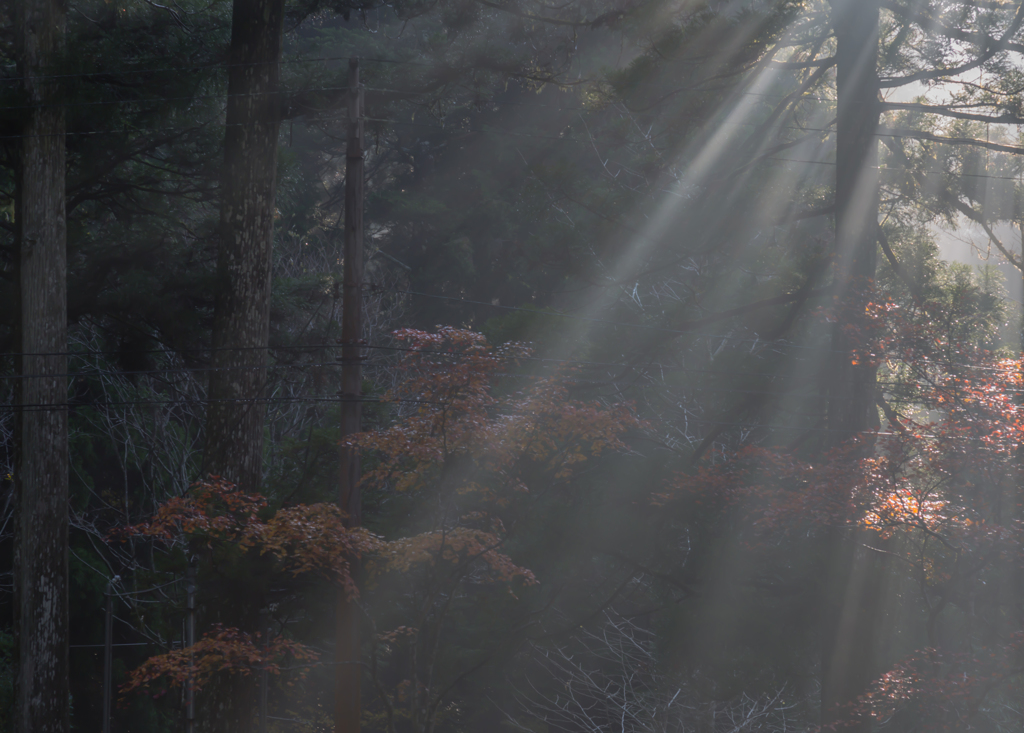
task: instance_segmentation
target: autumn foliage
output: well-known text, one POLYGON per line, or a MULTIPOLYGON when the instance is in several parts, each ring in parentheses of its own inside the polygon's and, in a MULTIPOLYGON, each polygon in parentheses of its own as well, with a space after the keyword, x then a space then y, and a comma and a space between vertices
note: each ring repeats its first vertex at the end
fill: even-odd
MULTIPOLYGON (((149 537, 168 547, 183 546, 195 552, 212 551, 221 544, 236 551, 272 558, 278 571, 291 576, 316 575, 337 584, 354 597, 358 592, 350 572, 351 560, 381 547, 381 540, 365 530, 345 528, 340 510, 332 504, 302 505, 270 512, 266 498, 244 493, 229 482, 215 477, 194 484, 185 495, 164 503, 148 521, 119 529, 112 538, 123 541, 130 537, 149 537)), ((126 693, 154 686, 188 684, 198 690, 217 673, 226 672, 247 675, 258 669, 277 674, 284 657, 311 664, 319 656, 306 645, 279 635, 260 647, 251 635, 239 629, 217 625, 192 646, 152 657, 133 671, 121 692, 126 693)))
POLYGON ((1021 404, 1023 361, 995 357, 977 343, 957 341, 941 323, 908 312, 908 308, 880 298, 864 303, 866 329, 856 334, 860 347, 853 357, 879 367, 879 406, 885 417, 884 428, 817 455, 777 447, 746 446, 727 454, 717 453, 694 470, 680 473, 653 501, 664 507, 679 502, 733 518, 742 529, 744 540, 753 550, 803 538, 843 533, 889 558, 888 573, 918 592, 927 622, 918 632, 928 644, 897 661, 828 727, 836 729, 873 722, 910 721, 921 731, 972 730, 972 721, 991 696, 1014 690, 1024 669, 1022 617, 1014 610, 1013 594, 1024 568, 1024 516, 1020 494, 1024 438, 1024 408, 1021 404), (955 622, 964 633, 955 635, 943 630, 955 622))
POLYGON ((308 665, 316 662, 319 656, 316 652, 297 642, 278 636, 261 645, 259 640, 237 629, 217 626, 192 646, 152 657, 133 671, 127 684, 122 687, 122 694, 153 686, 188 686, 198 691, 218 673, 226 672, 247 675, 256 670, 265 671, 271 674, 280 674, 282 663, 287 660, 308 665))
POLYGON ((533 378, 526 388, 498 396, 495 387, 498 378, 511 375, 518 362, 530 359, 529 347, 515 343, 493 348, 480 333, 441 327, 434 333, 402 329, 394 335, 408 350, 399 368, 400 382, 383 397, 401 409, 394 425, 354 437, 351 442, 377 461, 364 475, 364 483, 379 489, 405 493, 432 491, 443 497, 451 512, 437 527, 414 536, 389 542, 385 552, 377 554, 370 566, 379 572, 407 572, 417 565, 443 561, 458 568, 470 562, 490 580, 508 583, 516 578, 527 585, 537 582, 532 572, 517 565, 501 551, 507 532, 500 514, 531 493, 526 473, 542 475, 566 481, 578 466, 608 450, 624 450, 623 432, 641 425, 628 406, 570 400, 565 374, 533 378))
POLYGON ((464 458, 473 462, 474 476, 460 487, 460 491, 476 491, 495 482, 508 491, 526 488, 514 478, 515 469, 527 460, 560 478, 569 477, 575 465, 608 450, 623 450, 622 433, 640 424, 627 404, 608 406, 596 401, 585 402, 569 399, 570 374, 534 378, 529 387, 501 397, 494 394, 495 379, 508 376, 519 360, 530 359, 529 347, 515 343, 492 348, 479 333, 442 327, 436 333, 408 330, 397 331, 395 337, 409 348, 401 367, 401 382, 384 397, 399 404, 407 400, 418 404, 393 426, 356 437, 352 441, 362 449, 377 453, 382 461, 364 477, 369 484, 391 482, 399 492, 426 485, 454 460, 464 458))
POLYGON ((272 557, 281 570, 292 575, 315 573, 335 582, 355 596, 357 591, 350 574, 350 559, 381 548, 381 540, 363 528, 345 528, 341 510, 333 504, 304 505, 282 508, 264 519, 260 516, 267 513, 267 500, 263 497, 243 493, 232 484, 216 477, 192 486, 185 496, 172 499, 161 506, 153 517, 146 522, 120 529, 115 535, 122 538, 133 535, 151 537, 169 545, 185 543, 211 549, 215 543, 227 543, 238 549, 272 557))
MULTIPOLYGON (((419 512, 418 531, 386 539, 365 529, 346 529, 341 512, 332 504, 298 505, 271 510, 268 498, 250 494, 216 477, 195 484, 186 494, 164 503, 148 521, 118 530, 113 539, 140 537, 203 554, 222 548, 271 560, 276 573, 329 580, 354 596, 359 592, 350 571, 352 558, 365 557, 366 585, 371 589, 395 580, 405 588, 403 595, 421 594, 424 599, 404 622, 375 632, 371 646, 374 675, 390 649, 411 644, 421 660, 441 655, 440 630, 463 586, 498 588, 507 596, 539 582, 532 571, 516 562, 506 548, 514 533, 505 525, 530 499, 532 482, 542 476, 547 485, 569 482, 581 466, 609 451, 626 451, 625 432, 643 426, 629 406, 571 399, 571 374, 523 375, 516 369, 530 358, 530 349, 522 343, 493 347, 479 333, 442 327, 435 333, 406 330, 394 334, 406 354, 397 367, 395 385, 382 399, 395 407, 392 422, 349 439, 365 455, 364 490, 411 499, 428 498, 435 510, 419 512)), ((133 672, 125 692, 162 684, 202 686, 218 673, 278 672, 286 656, 307 665, 315 663, 317 654, 299 642, 279 635, 265 646, 239 628, 216 627, 192 647, 153 657, 133 672)), ((406 670, 392 692, 376 678, 376 689, 393 722, 396 705, 407 704, 409 718, 436 715, 436 680, 421 679, 417 668, 406 670)), ((393 603, 384 617, 395 618, 393 603)))
POLYGON ((446 645, 453 618, 471 618, 475 604, 515 600, 522 589, 544 581, 514 559, 520 528, 541 495, 577 483, 584 467, 605 453, 627 451, 626 434, 644 427, 629 405, 572 399, 573 372, 533 359, 529 347, 515 343, 494 347, 480 333, 440 327, 435 334, 404 329, 394 335, 405 351, 392 388, 383 396, 395 409, 394 423, 352 438, 368 465, 363 480, 368 491, 417 506, 419 532, 393 538, 367 562, 375 583, 400 590, 397 598, 383 593, 378 611, 381 627, 371 641, 370 668, 377 699, 370 709, 391 733, 400 719, 420 730, 432 730, 453 680, 465 675, 465 651, 450 652, 446 645), (447 678, 437 676, 436 669, 449 669, 447 678))

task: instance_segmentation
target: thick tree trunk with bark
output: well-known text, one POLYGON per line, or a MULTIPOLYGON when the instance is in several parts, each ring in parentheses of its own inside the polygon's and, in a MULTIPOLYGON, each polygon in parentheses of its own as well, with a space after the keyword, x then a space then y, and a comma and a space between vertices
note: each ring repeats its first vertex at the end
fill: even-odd
POLYGON ((203 473, 216 473, 250 491, 258 490, 261 481, 269 330, 270 293, 280 99, 277 88, 283 17, 283 0, 234 0, 233 9, 220 232, 211 372, 203 473))
POLYGON ((21 386, 18 430, 21 443, 15 481, 19 495, 19 514, 15 554, 16 628, 18 635, 17 690, 14 728, 21 733, 55 733, 69 730, 68 631, 68 507, 67 358, 65 171, 65 119, 54 76, 63 51, 65 18, 64 4, 58 0, 20 0, 16 5, 20 74, 29 107, 23 131, 18 174, 16 218, 20 276, 21 386))
MULTIPOLYGON (((830 0, 837 43, 837 156, 835 202, 835 276, 837 315, 828 362, 828 445, 835 446, 857 437, 867 442, 849 458, 853 460, 872 449, 871 431, 878 429, 876 368, 855 357, 865 322, 862 296, 873 283, 876 269, 879 194, 878 165, 879 85, 877 73, 880 0, 830 0)), ((824 590, 822 628, 822 720, 826 724, 848 718, 843 706, 861 695, 877 673, 877 648, 884 610, 886 569, 881 554, 872 550, 857 530, 836 528, 830 541, 828 579, 824 590)), ((867 729, 864 721, 856 729, 867 729)))
POLYGON ((828 416, 831 443, 838 444, 858 434, 878 427, 876 400, 876 368, 864 363, 854 363, 850 352, 857 346, 855 330, 861 325, 857 320, 864 310, 856 307, 857 295, 873 282, 876 270, 879 193, 878 167, 879 85, 877 73, 879 0, 830 0, 837 43, 836 65, 838 98, 835 206, 836 265, 835 274, 839 312, 832 339, 828 416))

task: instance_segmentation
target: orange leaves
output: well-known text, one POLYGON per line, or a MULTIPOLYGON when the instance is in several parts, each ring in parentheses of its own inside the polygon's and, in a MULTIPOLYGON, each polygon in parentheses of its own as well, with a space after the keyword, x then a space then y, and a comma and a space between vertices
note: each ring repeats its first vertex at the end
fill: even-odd
MULTIPOLYGON (((558 484, 575 476, 582 465, 609 451, 625 450, 624 433, 642 426, 629 406, 570 399, 571 377, 516 374, 530 350, 520 343, 493 347, 479 333, 444 327, 433 333, 403 329, 394 335, 408 350, 399 367, 395 386, 384 397, 395 405, 393 424, 346 439, 368 454, 363 481, 385 492, 419 493, 415 535, 387 542, 363 529, 346 529, 341 512, 329 503, 272 510, 263 497, 247 495, 218 478, 195 484, 186 495, 165 503, 149 521, 123 530, 119 536, 148 537, 195 551, 204 548, 267 558, 277 574, 325 577, 355 595, 349 562, 355 557, 370 555, 366 567, 372 577, 392 579, 433 601, 422 604, 419 616, 376 640, 382 645, 408 643, 426 654, 423 637, 432 638, 436 655, 438 634, 452 605, 468 597, 465 587, 508 589, 537 584, 536 576, 506 553, 505 519, 512 528, 529 507, 531 480, 558 484), (501 381, 510 377, 527 386, 515 391, 516 382, 501 381)), ((264 653, 240 630, 219 628, 188 650, 177 650, 151 659, 134 673, 128 689, 139 689, 159 680, 180 684, 192 677, 197 687, 219 672, 277 669, 278 658, 289 653, 301 659, 312 659, 305 648, 278 640, 264 653)), ((366 588, 370 608, 380 585, 366 588)))
POLYGON ((394 335, 410 348, 401 365, 401 381, 384 397, 401 405, 414 401, 417 406, 399 415, 395 425, 353 437, 352 444, 376 454, 379 463, 363 477, 365 482, 400 492, 432 490, 468 506, 457 522, 448 521, 433 531, 389 543, 378 552, 374 565, 378 573, 410 572, 446 563, 469 574, 476 582, 537 583, 531 571, 519 566, 498 549, 503 543, 499 520, 491 514, 502 511, 529 494, 527 477, 546 476, 546 480, 568 480, 583 463, 610 450, 624 450, 623 433, 642 425, 628 405, 611 405, 569 399, 568 380, 560 377, 531 377, 526 389, 499 396, 493 386, 531 352, 518 342, 494 348, 478 333, 442 327, 435 334, 405 329, 394 335))
POLYGON ((201 481, 191 486, 185 496, 173 498, 161 505, 151 519, 139 524, 118 529, 112 535, 114 539, 132 536, 144 536, 156 538, 171 543, 192 537, 204 537, 208 544, 215 539, 237 540, 243 539, 247 528, 253 523, 258 523, 258 513, 266 507, 266 500, 261 496, 249 495, 237 490, 234 485, 213 475, 209 481, 201 481))
MULTIPOLYGON (((1021 383, 1021 363, 1017 360, 979 361, 947 370, 934 365, 921 366, 928 375, 915 394, 917 406, 928 410, 929 422, 918 422, 911 416, 902 416, 896 431, 877 435, 871 455, 864 456, 862 443, 855 440, 809 463, 783 452, 750 446, 692 474, 682 474, 653 501, 662 505, 677 496, 688 496, 705 506, 735 506, 758 530, 789 532, 800 526, 845 524, 870 529, 890 538, 899 532, 919 532, 952 546, 990 547, 1001 532, 985 519, 1006 495, 1012 495, 1021 477, 1020 449, 1024 442, 1024 408, 1017 401, 1021 383)), ((1013 541, 1020 546, 1024 537, 1013 541)))
POLYGON ((382 540, 362 528, 345 528, 340 508, 332 504, 303 505, 281 509, 264 521, 259 514, 268 507, 264 497, 242 494, 230 483, 215 477, 207 482, 196 482, 185 496, 175 498, 162 505, 150 521, 118 530, 114 537, 148 536, 170 544, 190 540, 202 543, 209 548, 216 542, 227 543, 237 548, 272 556, 283 571, 293 575, 315 573, 337 582, 351 594, 357 593, 349 572, 349 559, 381 548, 382 540))
POLYGON ((561 480, 571 476, 579 464, 606 451, 624 449, 622 433, 642 425, 627 405, 609 406, 569 399, 566 380, 559 377, 536 378, 529 388, 500 398, 493 394, 494 381, 530 353, 525 345, 514 343, 492 348, 480 334, 444 327, 434 334, 410 330, 397 331, 396 337, 408 343, 410 351, 402 363, 402 380, 384 399, 414 401, 418 406, 388 428, 356 436, 351 443, 377 453, 381 460, 377 467, 363 476, 366 482, 405 491, 422 488, 438 478, 441 467, 458 459, 471 462, 474 470, 473 491, 485 484, 509 485, 516 482, 511 472, 525 460, 542 467, 561 480))
POLYGON ((583 402, 569 399, 567 386, 556 378, 544 380, 507 403, 508 417, 504 428, 503 445, 513 452, 545 467, 560 479, 569 478, 579 464, 608 450, 624 450, 625 446, 620 437, 626 430, 640 428, 642 424, 627 405, 606 406, 596 402, 583 402))
POLYGON ((485 572, 477 578, 482 582, 495 582, 510 583, 517 579, 528 585, 536 584, 537 580, 531 571, 517 565, 506 555, 498 551, 503 542, 497 534, 481 530, 463 527, 456 527, 451 529, 424 533, 406 539, 390 542, 384 550, 378 554, 373 569, 379 572, 394 572, 405 573, 420 565, 433 566, 442 561, 455 565, 468 565, 473 562, 485 572))
POLYGON ((725 461, 713 466, 704 466, 694 474, 678 474, 666 492, 655 496, 655 504, 663 505, 677 497, 689 497, 706 507, 737 510, 749 520, 758 533, 800 533, 810 525, 821 527, 848 524, 857 516, 858 495, 854 490, 861 483, 872 465, 869 460, 853 458, 859 450, 859 443, 853 442, 826 455, 821 462, 805 462, 787 454, 753 446, 742 449, 725 461))
POLYGON ((1017 660, 1024 638, 1017 632, 1005 642, 993 646, 976 648, 972 653, 955 653, 928 648, 910 655, 872 683, 864 694, 848 707, 846 721, 829 727, 836 730, 854 724, 858 719, 884 723, 900 712, 908 713, 917 730, 927 733, 950 730, 950 721, 959 721, 960 725, 952 730, 977 730, 972 717, 982 702, 995 686, 1019 674, 1017 660))
POLYGON ((302 662, 316 662, 318 654, 304 645, 283 637, 275 637, 264 647, 258 646, 249 635, 237 629, 218 626, 192 646, 152 657, 130 673, 129 680, 121 689, 122 694, 145 689, 159 683, 165 683, 172 687, 190 685, 194 689, 201 689, 216 674, 226 672, 247 675, 253 671, 265 669, 272 674, 280 674, 282 662, 288 658, 302 662))
POLYGON ((279 510, 271 519, 255 528, 251 533, 253 546, 262 554, 271 554, 280 562, 284 570, 294 575, 315 573, 334 580, 343 586, 351 597, 358 594, 350 574, 349 559, 380 550, 383 544, 381 539, 362 528, 345 528, 341 510, 333 504, 299 505, 279 510))
MULTIPOLYGON (((266 500, 262 497, 244 494, 228 482, 215 478, 193 485, 185 496, 173 499, 161 506, 149 521, 120 530, 116 535, 122 538, 133 536, 151 537, 168 544, 189 542, 210 548, 222 545, 275 558, 279 571, 294 576, 312 574, 334 581, 352 597, 358 594, 350 572, 350 560, 363 554, 376 551, 383 545, 382 540, 364 529, 349 529, 344 526, 342 512, 333 504, 304 505, 280 509, 265 519, 260 515, 268 513, 266 500)), ((280 671, 280 660, 286 657, 313 663, 318 656, 302 644, 279 636, 261 649, 249 635, 238 629, 217 626, 192 647, 152 657, 132 673, 122 692, 141 690, 159 682, 177 686, 187 683, 199 688, 220 672, 248 674, 254 669, 266 669, 276 674, 280 671)))

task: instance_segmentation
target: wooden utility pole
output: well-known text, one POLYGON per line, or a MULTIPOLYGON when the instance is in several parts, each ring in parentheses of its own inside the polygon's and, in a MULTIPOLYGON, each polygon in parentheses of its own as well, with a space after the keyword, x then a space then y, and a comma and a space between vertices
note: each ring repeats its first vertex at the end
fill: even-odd
MULTIPOLYGON (((349 60, 348 93, 348 130, 346 162, 342 339, 341 438, 339 450, 339 506, 344 514, 347 528, 361 525, 360 459, 357 449, 345 445, 346 438, 361 431, 361 397, 364 165, 363 142, 363 91, 360 85, 358 59, 349 60)), ((361 665, 359 607, 339 588, 337 620, 335 709, 335 733, 357 733, 360 728, 361 706, 361 665)), ((349 558, 350 569, 354 578, 360 569, 356 558, 349 558)))
POLYGON ((20 0, 14 3, 18 68, 27 107, 17 169, 15 218, 20 290, 21 375, 18 429, 20 441, 15 477, 19 514, 15 550, 15 628, 18 640, 14 729, 22 733, 63 733, 69 729, 68 605, 68 492, 66 230, 65 117, 58 80, 58 64, 64 52, 65 3, 60 0, 20 0))

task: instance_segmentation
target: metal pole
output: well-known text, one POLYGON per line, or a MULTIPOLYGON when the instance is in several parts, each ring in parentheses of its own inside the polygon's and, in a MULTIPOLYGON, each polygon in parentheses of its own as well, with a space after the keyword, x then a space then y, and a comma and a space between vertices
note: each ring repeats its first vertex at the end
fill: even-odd
MULTIPOLYGON (((363 149, 363 91, 360 85, 358 58, 349 60, 348 133, 346 163, 343 298, 342 333, 341 446, 339 450, 339 506, 344 514, 347 528, 361 525, 360 464, 358 450, 344 445, 345 437, 360 432, 361 360, 362 326, 364 158, 363 149)), ((348 598, 343 590, 339 590, 337 604, 336 680, 335 699, 335 733, 359 733, 361 713, 361 667, 358 606, 348 598)), ((359 570, 356 558, 349 558, 351 573, 355 576, 359 570)))
POLYGON ((103 682, 103 733, 110 733, 111 729, 112 676, 112 649, 113 643, 112 639, 113 615, 113 581, 109 581, 106 589, 104 655, 103 682))
MULTIPOLYGON (((186 623, 186 645, 190 650, 189 664, 191 668, 194 662, 191 649, 195 643, 195 616, 196 574, 194 566, 190 566, 186 572, 186 592, 187 596, 186 603, 187 614, 186 623)), ((186 684, 185 694, 186 720, 185 733, 194 733, 195 727, 195 693, 191 674, 186 684)))

